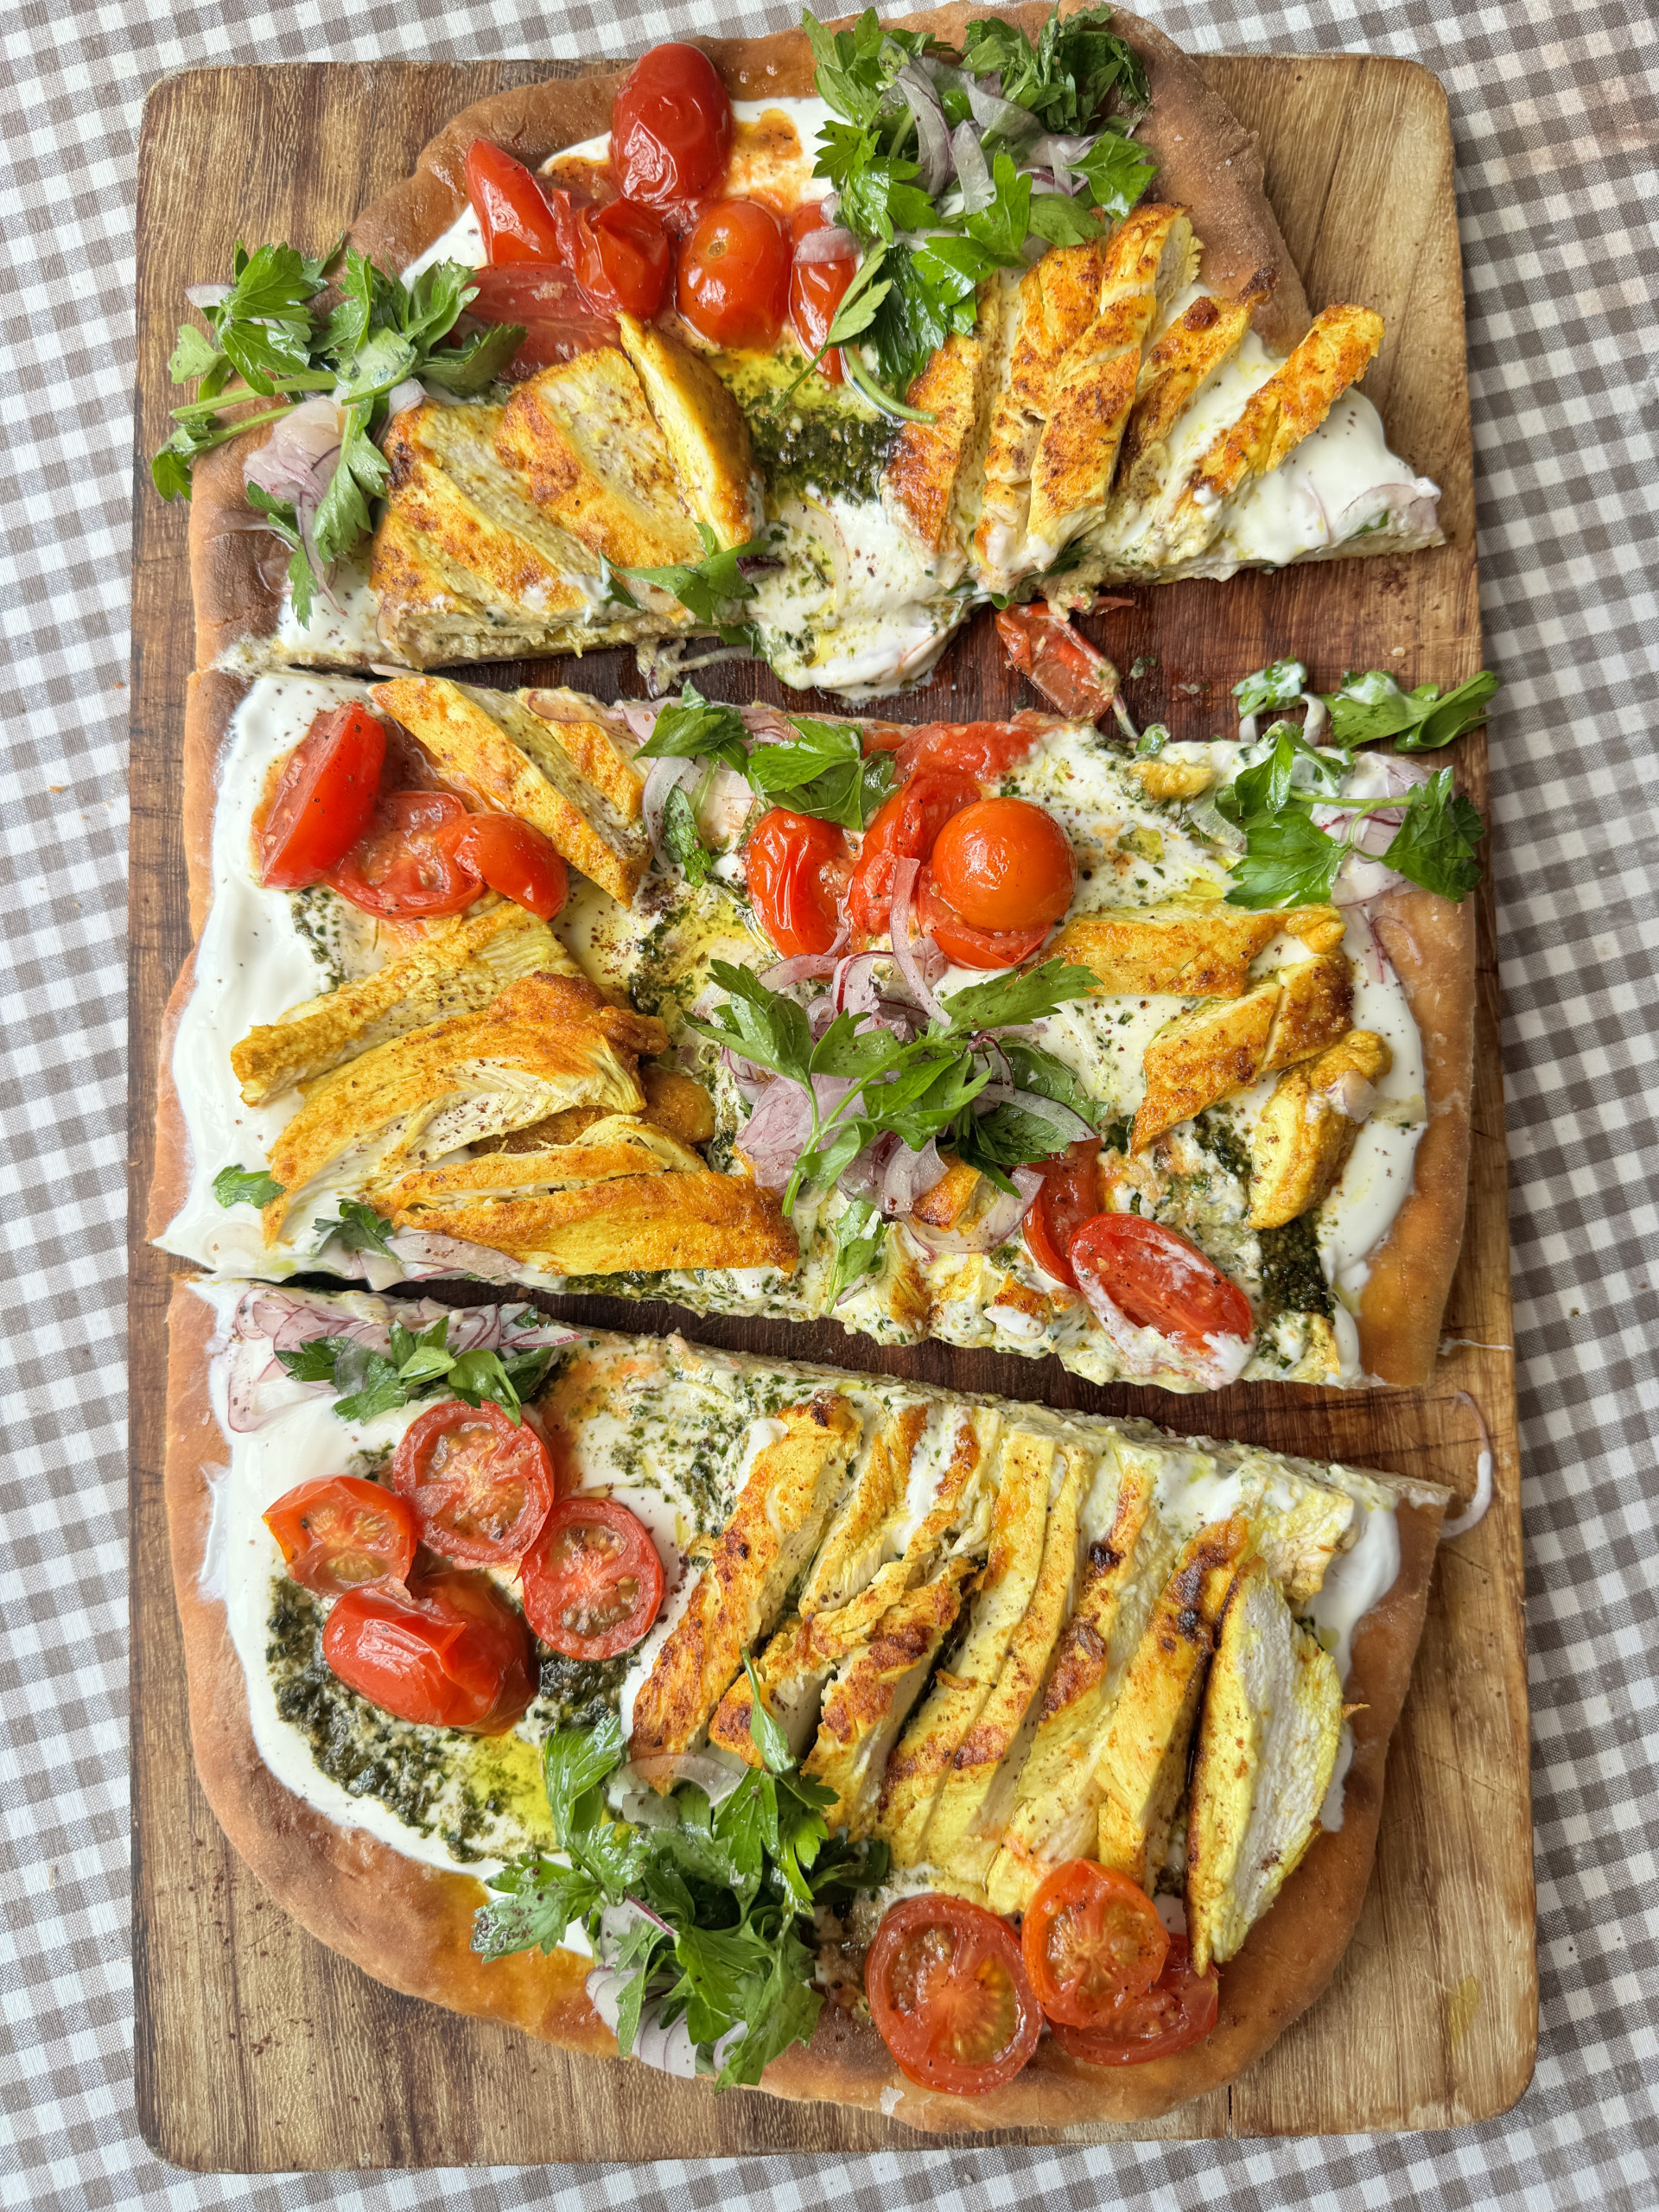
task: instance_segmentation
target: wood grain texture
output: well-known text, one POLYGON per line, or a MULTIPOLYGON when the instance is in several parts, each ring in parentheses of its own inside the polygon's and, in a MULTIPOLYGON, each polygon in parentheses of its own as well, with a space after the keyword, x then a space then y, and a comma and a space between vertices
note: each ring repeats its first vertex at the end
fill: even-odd
MULTIPOLYGON (((689 1327, 703 1339, 1154 1419, 1472 1486, 1478 1404, 1492 1433, 1496 1502, 1480 1529, 1444 1548, 1411 1698, 1395 1742, 1375 1878, 1353 1942, 1325 1998, 1237 2083, 1136 2133, 1185 2139, 1448 2126, 1506 2110, 1531 2076, 1536 2009, 1519 1510, 1493 922, 1482 894, 1471 1210, 1445 1330, 1455 1345, 1427 1389, 1360 1394, 1250 1387, 1199 1401, 1093 1388, 1058 1367, 930 1345, 890 1351, 826 1326, 710 1320, 616 1300, 571 1301, 565 1310, 625 1330, 689 1327)), ((164 2159, 200 2171, 254 2171, 912 2147, 922 2139, 866 2114, 735 2093, 718 2101, 632 2066, 579 2059, 394 1995, 315 1944, 270 1904, 225 1841, 194 1783, 161 1497, 162 1332, 170 1262, 140 1243, 132 1252, 132 1732, 137 2103, 143 2135, 164 2159)), ((1121 666, 1147 665, 1127 687, 1132 711, 1195 737, 1224 728, 1227 690, 1242 671, 1290 651, 1326 683, 1353 664, 1453 683, 1481 664, 1460 276, 1445 96, 1427 73, 1398 60, 1206 57, 1205 73, 1262 141, 1270 196, 1314 305, 1357 298, 1384 314, 1390 335, 1364 389, 1382 406, 1395 446, 1444 486, 1445 548, 1402 561, 1359 561, 1152 590, 1089 626, 1121 666)), ((179 826, 179 729, 192 653, 182 514, 153 499, 144 458, 166 434, 166 367, 186 283, 221 276, 237 237, 319 245, 411 166, 423 142, 467 101, 555 72, 546 62, 196 70, 155 86, 146 107, 140 165, 132 733, 131 1166, 135 1221, 142 1221, 161 1007, 189 944, 179 826)), ((906 711, 957 719, 1020 702, 982 622, 906 711)), ((558 671, 601 695, 639 690, 631 663, 608 653, 558 671)), ((765 670, 713 670, 729 696, 786 697, 765 670)), ((1484 804, 1484 739, 1460 744, 1462 779, 1484 804)))

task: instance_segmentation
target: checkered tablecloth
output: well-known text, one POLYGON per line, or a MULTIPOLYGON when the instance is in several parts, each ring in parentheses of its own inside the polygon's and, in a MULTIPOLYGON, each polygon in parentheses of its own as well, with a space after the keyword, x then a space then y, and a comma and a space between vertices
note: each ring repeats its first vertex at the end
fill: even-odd
POLYGON ((11 1346, 0 1492, 0 1850, 5 1909, 0 2185, 8 2202, 70 2209, 118 2204, 627 2205, 1134 2205, 1652 2207, 1659 2203, 1659 1892, 1656 1874, 1659 1444, 1659 1133, 1652 1103, 1659 1021, 1659 810, 1655 805, 1659 535, 1659 100, 1654 0, 1426 0, 1146 6, 1189 48, 1376 49, 1422 60, 1448 87, 1459 154, 1488 656, 1507 685, 1491 724, 1523 1442, 1543 2009, 1537 2080, 1511 2115, 1455 2134, 1052 2151, 924 2152, 861 2159, 251 2180, 186 2177, 157 2164, 137 2133, 130 2095, 121 1265, 124 1150, 123 822, 134 169, 142 96, 158 74, 199 62, 619 54, 679 31, 782 28, 787 6, 726 16, 626 0, 543 11, 483 0, 339 10, 309 0, 14 0, 0 15, 1 435, 7 461, 0 618, 6 645, 0 1192, 11 1346))

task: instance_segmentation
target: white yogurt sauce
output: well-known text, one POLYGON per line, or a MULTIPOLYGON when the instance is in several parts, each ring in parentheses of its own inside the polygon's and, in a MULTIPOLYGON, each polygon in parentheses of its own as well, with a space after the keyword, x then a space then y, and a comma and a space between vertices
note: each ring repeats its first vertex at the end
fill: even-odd
MULTIPOLYGON (((1352 1665, 1352 1642, 1360 1621, 1395 1583, 1400 1571, 1401 1554, 1396 1512, 1392 1501, 1357 1503, 1359 1532, 1351 1548, 1332 1561, 1320 1590, 1303 1606, 1303 1614, 1332 1653, 1341 1681, 1345 1688, 1352 1665)), ((1338 1830, 1343 1824, 1345 1778, 1353 1758, 1354 1742, 1351 1724, 1343 1720, 1337 1761, 1320 1811, 1320 1825, 1327 1830, 1338 1830)))

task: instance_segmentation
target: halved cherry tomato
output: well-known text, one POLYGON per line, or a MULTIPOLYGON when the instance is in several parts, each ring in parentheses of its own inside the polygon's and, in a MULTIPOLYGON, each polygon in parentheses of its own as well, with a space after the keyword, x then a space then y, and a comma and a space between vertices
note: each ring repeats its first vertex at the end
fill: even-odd
MULTIPOLYGON (((853 250, 825 258, 809 247, 804 256, 800 248, 811 233, 827 227, 820 202, 802 202, 790 219, 790 235, 795 251, 790 276, 789 312, 794 333, 810 359, 823 346, 836 315, 857 270, 857 255, 853 250)), ((834 385, 845 380, 839 346, 826 353, 818 367, 827 381, 834 385)))
POLYGON ((783 957, 827 952, 839 931, 839 907, 849 866, 844 837, 833 824, 785 809, 772 809, 757 824, 743 849, 750 901, 766 935, 783 957))
POLYGON ((360 704, 353 702, 320 713, 284 765, 260 831, 261 880, 267 887, 297 890, 315 884, 361 838, 374 813, 386 747, 385 728, 360 704))
POLYGON ((493 264, 532 262, 557 262, 563 259, 557 225, 543 186, 529 168, 488 141, 474 140, 466 156, 465 179, 468 197, 480 224, 487 261, 493 264))
POLYGON ((1219 1979, 1214 1969, 1202 1977, 1192 1972, 1187 1936, 1172 1933, 1162 1973, 1150 1990, 1137 1995, 1124 1995, 1094 2026, 1080 2027, 1056 2020, 1052 2028, 1056 2042, 1070 2056, 1092 2064, 1135 2065, 1170 2055, 1208 2037, 1218 2018, 1219 1979))
POLYGON ((652 48, 634 66, 618 92, 613 109, 610 151, 613 167, 624 196, 653 206, 700 194, 717 183, 724 174, 730 153, 734 128, 732 105, 717 69, 700 49, 674 41, 652 48))
POLYGON ((778 218, 760 203, 743 199, 716 200, 704 212, 681 251, 677 296, 678 310, 704 338, 720 347, 770 349, 776 345, 787 311, 791 256, 788 236, 778 218))
POLYGON ((883 935, 889 927, 893 878, 896 861, 905 859, 926 860, 944 825, 958 812, 979 800, 978 780, 962 770, 925 764, 917 769, 881 804, 865 832, 848 892, 848 915, 853 927, 868 935, 883 935))
POLYGON ((665 1582, 661 1560, 646 1525, 627 1508, 610 1499, 570 1496, 556 1503, 536 1542, 523 1558, 520 1567, 526 1616, 541 1642, 563 1655, 585 1661, 605 1659, 630 1649, 645 1636, 659 1611, 665 1582))
POLYGON ((1103 1294, 1134 1326, 1148 1328, 1202 1352, 1217 1336, 1249 1339, 1254 1325, 1251 1305, 1243 1291, 1187 1239, 1149 1217, 1108 1211, 1084 1224, 1072 1236, 1067 1255, 1079 1288, 1103 1294))
POLYGON ((345 898, 365 911, 395 919, 447 917, 464 911, 482 894, 482 880, 451 855, 439 833, 466 818, 466 808, 450 794, 425 791, 404 791, 383 798, 369 831, 327 874, 327 880, 345 898))
POLYGON ((494 813, 469 814, 445 823, 432 833, 434 841, 447 852, 458 867, 544 921, 560 912, 568 897, 568 869, 561 855, 543 834, 516 817, 494 813))
POLYGON ((1034 1260, 1052 1276, 1076 1289, 1077 1285, 1069 1258, 1070 1243, 1077 1230, 1100 1212, 1099 1141, 1086 1139, 1075 1141, 1063 1154, 1041 1163, 1042 1187, 1025 1217, 1023 1236, 1034 1260))
POLYGON ((930 866, 923 870, 918 884, 916 912, 921 926, 955 964, 988 970, 1007 969, 1018 964, 1037 950, 1049 932, 1046 924, 1023 930, 993 931, 979 929, 966 921, 940 894, 930 866))
POLYGON ((579 211, 577 217, 582 257, 575 264, 584 291, 595 306, 619 308, 645 321, 657 315, 667 295, 673 266, 673 247, 659 218, 649 208, 625 198, 601 208, 579 211))
POLYGON ((983 2094, 1012 2080, 1033 2055, 1040 2035, 1043 2016, 1028 1980, 1017 1941, 1007 1924, 984 1907, 952 1895, 926 1892, 904 1899, 886 1914, 866 1961, 865 1984, 874 2022, 904 2075, 920 2086, 964 2096, 983 2094))
POLYGON ((1046 1877, 1026 1909, 1021 1929, 1022 1954, 1032 1985, 1049 2019, 1086 2028, 1110 2022, 1119 1999, 1145 1994, 1163 1971, 1169 1937, 1149 1896, 1125 1875, 1089 1859, 1077 1859, 1058 1866, 1046 1877))
POLYGON ((548 1449, 529 1421, 512 1422, 499 1406, 488 1401, 474 1408, 456 1399, 435 1405, 409 1427, 391 1462, 393 1485, 415 1507, 424 1542, 449 1558, 471 1565, 500 1565, 518 1560, 539 1533, 555 1501, 556 1482, 548 1449))
POLYGON ((1110 711, 1118 688, 1116 671, 1096 648, 1043 601, 998 610, 995 620, 1009 664, 1049 699, 1062 715, 1073 720, 1098 721, 1110 711))
POLYGON ((309 1481, 287 1491, 262 1517, 283 1551, 287 1574, 303 1587, 324 1595, 339 1595, 353 1587, 385 1578, 404 1580, 412 1563, 418 1536, 416 1512, 407 1501, 364 1478, 340 1475, 309 1481))
POLYGON ((620 331, 613 315, 598 310, 583 292, 573 270, 554 262, 520 262, 504 268, 481 268, 472 274, 477 294, 467 311, 481 321, 521 323, 527 334, 502 374, 505 379, 518 381, 559 361, 572 359, 585 352, 620 343, 620 331))
POLYGON ((332 1610, 323 1637, 323 1658, 337 1677, 383 1710, 414 1723, 496 1735, 511 1727, 525 1712, 537 1688, 530 1634, 521 1616, 486 1576, 451 1569, 401 1583, 366 1585, 345 1593, 332 1610))
POLYGON ((1077 864, 1067 834, 1047 808, 1014 796, 982 799, 954 815, 940 832, 929 862, 938 893, 962 918, 978 930, 1003 932, 1055 924, 1064 916, 1077 887, 1077 864))
POLYGON ((1024 711, 1011 721, 926 724, 910 728, 894 725, 880 726, 865 731, 865 750, 894 752, 899 776, 907 776, 925 764, 958 769, 984 782, 995 779, 1026 760, 1045 731, 1044 717, 1024 711))

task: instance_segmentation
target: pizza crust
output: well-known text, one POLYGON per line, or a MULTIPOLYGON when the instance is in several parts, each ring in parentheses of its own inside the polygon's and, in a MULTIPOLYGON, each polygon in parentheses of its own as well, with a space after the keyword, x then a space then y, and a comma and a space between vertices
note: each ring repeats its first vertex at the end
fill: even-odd
MULTIPOLYGON (((467 2015, 501 2021, 564 2049, 607 2055, 615 2044, 585 1999, 588 1961, 568 1950, 484 1963, 469 1948, 473 1915, 486 1894, 476 1878, 419 1865, 363 1832, 341 1829, 286 1789, 263 1764, 254 1744, 242 1670, 220 1601, 203 1596, 200 1582, 211 1513, 210 1477, 226 1451, 208 1398, 208 1363, 215 1320, 209 1305, 183 1281, 175 1285, 170 1312, 165 1489, 175 1591, 182 1629, 194 1755, 204 1792, 232 1845, 277 1902, 311 1934, 387 1986, 467 2015)), ((1359 1916, 1375 1851, 1389 1743, 1403 1701, 1425 1612, 1445 1494, 1427 1485, 1401 1484, 1399 1577, 1357 1628, 1348 1686, 1355 1742, 1340 1830, 1320 1833, 1275 1904, 1222 1975, 1220 2022, 1205 2043, 1170 2058, 1125 2069, 1092 2069, 1065 2056, 1050 2037, 1015 2082, 988 2097, 966 2101, 915 2088, 902 2078, 873 2026, 827 2005, 810 2047, 791 2050, 768 2069, 763 2088, 786 2100, 829 2100, 875 2109, 925 2133, 1147 2120, 1229 2082, 1262 2053, 1325 1989, 1359 1916)))

